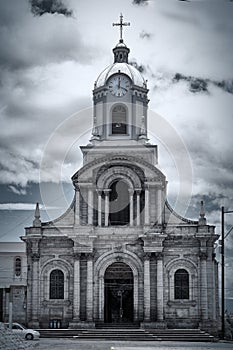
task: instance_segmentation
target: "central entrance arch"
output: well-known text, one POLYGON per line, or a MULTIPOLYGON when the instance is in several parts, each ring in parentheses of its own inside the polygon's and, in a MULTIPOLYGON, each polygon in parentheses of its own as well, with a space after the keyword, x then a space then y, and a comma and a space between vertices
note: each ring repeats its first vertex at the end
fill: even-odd
POLYGON ((104 279, 104 323, 130 323, 134 321, 133 308, 134 302, 133 297, 134 293, 133 288, 134 283, 133 278, 133 274, 131 268, 126 264, 122 262, 115 262, 106 269, 104 279))

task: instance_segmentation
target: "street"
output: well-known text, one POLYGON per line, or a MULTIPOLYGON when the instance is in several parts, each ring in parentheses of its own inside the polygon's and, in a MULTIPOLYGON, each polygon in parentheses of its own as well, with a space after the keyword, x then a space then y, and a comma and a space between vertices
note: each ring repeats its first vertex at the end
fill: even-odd
POLYGON ((143 350, 152 350, 156 349, 165 350, 211 350, 233 349, 233 343, 225 343, 221 342, 215 343, 199 343, 163 342, 153 342, 149 341, 141 342, 114 341, 91 341, 72 339, 62 339, 58 338, 54 339, 48 338, 41 338, 39 342, 39 347, 36 349, 43 350, 95 350, 136 350, 134 349, 143 350))

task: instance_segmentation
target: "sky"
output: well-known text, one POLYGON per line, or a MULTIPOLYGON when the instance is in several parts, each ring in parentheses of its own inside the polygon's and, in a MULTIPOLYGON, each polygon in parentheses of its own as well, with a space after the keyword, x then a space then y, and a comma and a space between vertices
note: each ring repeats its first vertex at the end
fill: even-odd
MULTIPOLYGON (((159 145, 159 165, 168 179, 168 199, 173 205, 179 193, 181 175, 174 159, 176 150, 169 147, 155 115, 159 115, 182 141, 189 157, 192 171, 189 180, 189 205, 186 216, 196 220, 199 215, 200 201, 204 199, 207 221, 216 226, 216 232, 220 234, 220 209, 222 205, 227 210, 233 210, 233 23, 233 2, 229 0, 191 0, 187 1, 171 0, 117 0, 82 1, 78 0, 0 0, 0 194, 0 241, 18 241, 20 236, 24 234, 24 227, 31 225, 36 201, 40 203, 42 220, 52 219, 67 208, 73 197, 73 188, 70 178, 82 164, 81 153, 78 146, 87 144, 91 134, 92 122, 91 118, 92 94, 94 83, 101 71, 113 62, 112 49, 119 41, 119 30, 111 24, 118 21, 121 12, 124 16, 124 20, 131 25, 123 30, 124 41, 130 49, 130 62, 137 67, 148 81, 149 93, 149 134, 152 142, 159 145)), ((229 280, 233 262, 233 235, 229 234, 226 240, 226 273, 229 280)), ((233 214, 225 214, 227 233, 233 224, 233 214)), ((227 292, 233 296, 233 283, 227 292)))

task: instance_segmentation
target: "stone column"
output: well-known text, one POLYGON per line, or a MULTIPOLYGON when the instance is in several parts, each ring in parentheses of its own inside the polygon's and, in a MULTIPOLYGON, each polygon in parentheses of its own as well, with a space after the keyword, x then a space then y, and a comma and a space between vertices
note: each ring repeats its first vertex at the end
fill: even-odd
POLYGON ((101 226, 102 222, 102 200, 101 196, 102 192, 99 190, 97 191, 98 195, 98 226, 101 226))
POLYGON ((74 320, 79 320, 80 318, 80 258, 81 254, 74 254, 74 287, 73 304, 73 316, 74 320))
POLYGON ((206 270, 207 264, 207 255, 205 252, 201 252, 200 255, 200 267, 201 281, 200 296, 201 312, 201 316, 202 320, 207 320, 208 318, 208 301, 207 282, 207 268, 206 270))
POLYGON ((132 189, 127 190, 129 191, 129 196, 130 212, 130 218, 129 222, 130 226, 133 226, 133 198, 134 190, 132 189))
POLYGON ((149 225, 150 221, 149 220, 149 189, 147 186, 145 189, 145 225, 149 225))
POLYGON ((139 189, 137 189, 136 191, 137 199, 137 203, 136 201, 137 205, 136 212, 137 212, 136 223, 137 226, 140 226, 140 194, 141 190, 139 189))
POLYGON ((107 189, 105 191, 104 189, 105 199, 105 226, 108 226, 109 216, 109 195, 110 191, 111 190, 107 189))
POLYGON ((80 192, 79 188, 76 188, 75 191, 75 225, 80 225, 80 192))
POLYGON ((164 319, 164 310, 163 312, 164 307, 163 288, 164 290, 163 281, 163 254, 161 253, 157 253, 157 320, 159 321, 163 321, 164 319))
POLYGON ((92 322, 93 320, 93 255, 91 254, 87 254, 87 283, 86 302, 86 315, 87 321, 92 322))
POLYGON ((32 259, 32 286, 31 284, 32 291, 32 295, 31 293, 32 299, 32 318, 30 324, 30 325, 34 327, 38 327, 39 325, 38 319, 39 301, 39 261, 40 257, 39 253, 32 253, 31 257, 32 259))
POLYGON ((91 187, 89 187, 88 190, 88 225, 92 225, 93 223, 93 191, 91 187))
POLYGON ((144 322, 146 322, 150 321, 150 254, 148 253, 147 252, 144 256, 144 322))

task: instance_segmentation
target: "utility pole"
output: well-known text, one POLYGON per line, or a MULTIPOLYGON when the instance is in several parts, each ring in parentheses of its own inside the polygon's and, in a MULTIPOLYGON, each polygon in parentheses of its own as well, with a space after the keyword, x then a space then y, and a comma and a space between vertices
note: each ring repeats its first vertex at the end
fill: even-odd
POLYGON ((224 237, 224 206, 222 206, 221 211, 221 241, 222 239, 221 246, 221 261, 222 265, 221 278, 221 284, 222 296, 221 302, 222 317, 221 322, 222 328, 221 326, 222 335, 222 339, 224 339, 225 335, 225 256, 224 237))
MULTIPOLYGON (((225 226, 224 218, 224 214, 233 213, 233 210, 227 211, 226 212, 224 206, 223 205, 221 208, 221 241, 222 239, 221 246, 221 260, 222 266, 221 270, 222 274, 221 283, 221 289, 222 295, 221 304, 222 314, 221 323, 221 327, 222 339, 226 338, 225 337, 225 241, 224 224, 225 226)), ((227 234, 226 236, 229 234, 232 229, 232 227, 227 234)))

